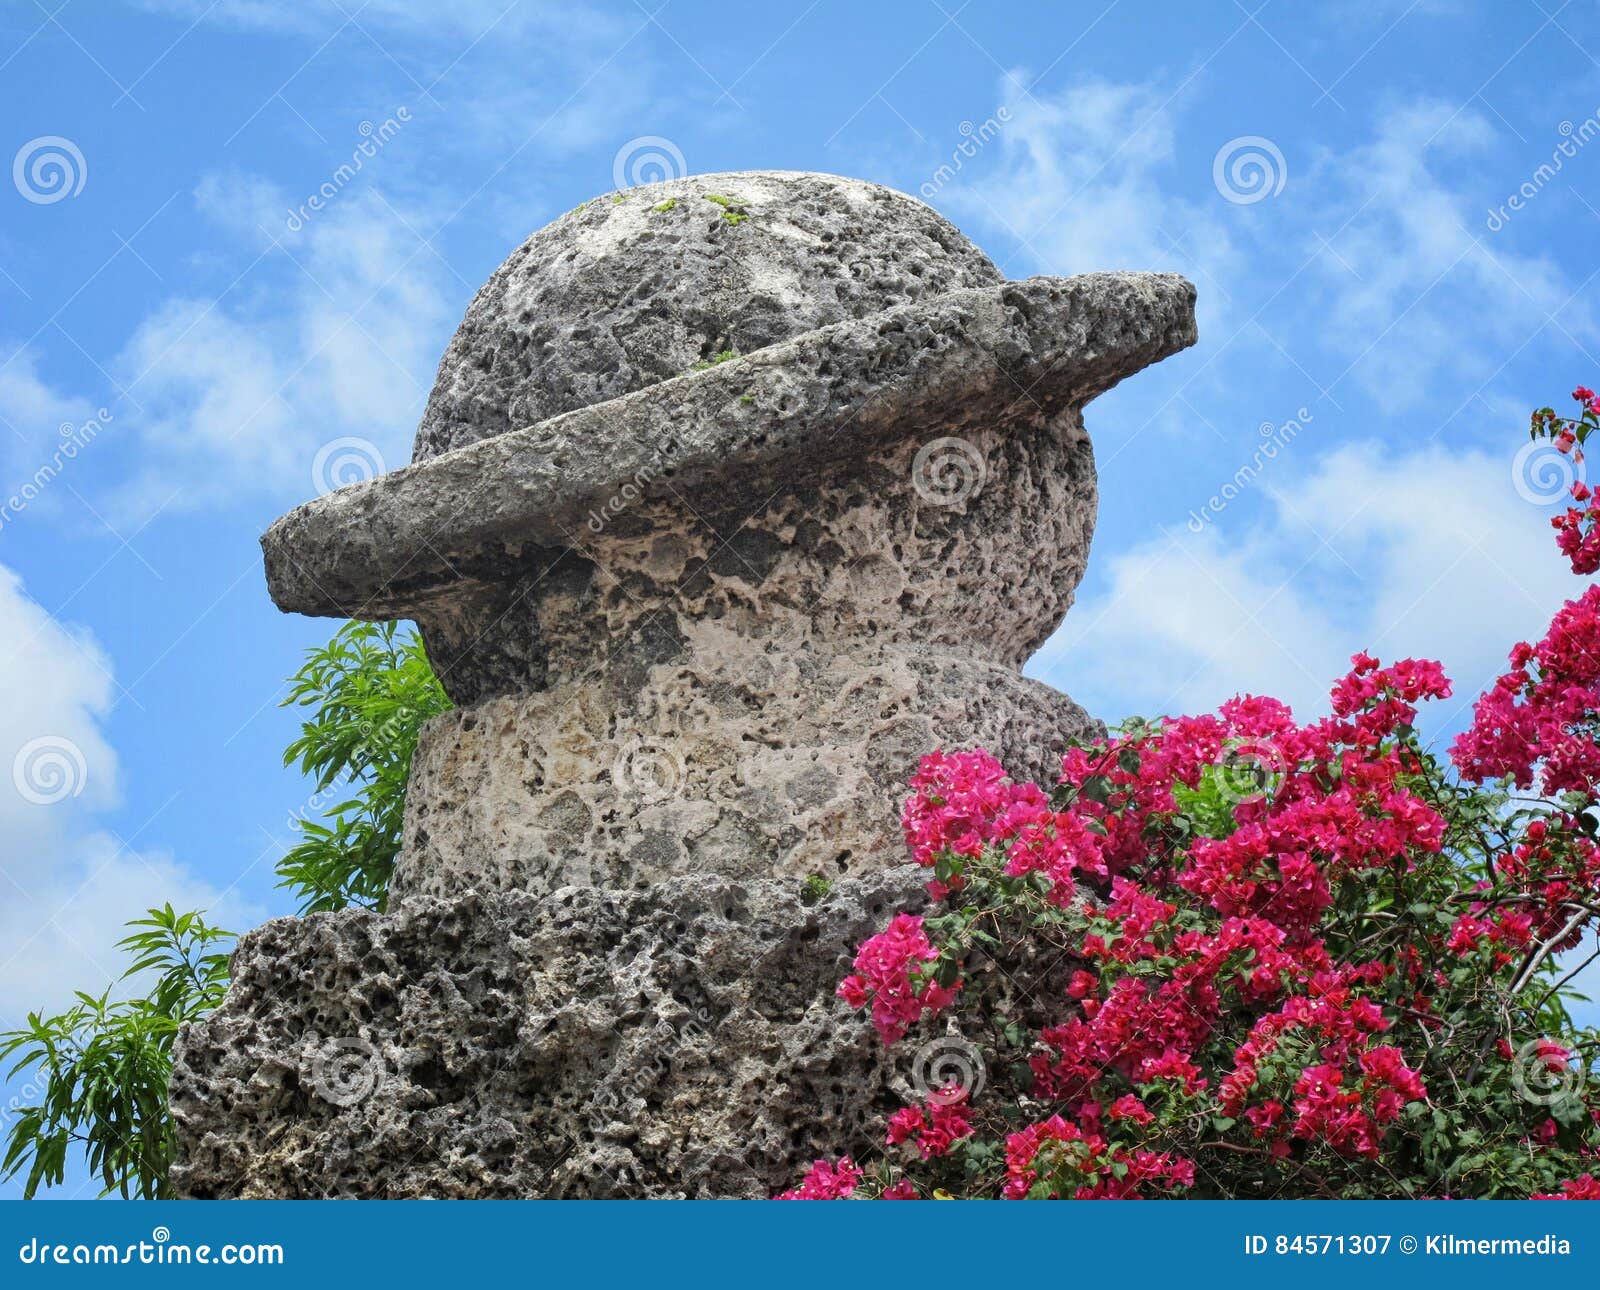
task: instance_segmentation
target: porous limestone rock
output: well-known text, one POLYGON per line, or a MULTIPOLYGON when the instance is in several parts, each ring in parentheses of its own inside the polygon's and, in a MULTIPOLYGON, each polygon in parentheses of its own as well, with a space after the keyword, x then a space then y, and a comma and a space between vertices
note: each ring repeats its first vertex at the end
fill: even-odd
POLYGON ((596 198, 528 237, 477 293, 445 354, 416 438, 414 457, 419 460, 666 381, 728 351, 744 355, 835 322, 870 317, 893 305, 1003 280, 988 258, 931 208, 895 190, 849 178, 790 172, 754 171, 694 176, 596 198))
POLYGON ((1128 375, 1194 342, 1193 286, 1171 274, 1102 274, 1009 282, 944 219, 903 194, 837 177, 759 172, 700 177, 599 198, 532 236, 478 294, 442 363, 410 466, 297 507, 262 538, 270 593, 289 612, 416 621, 455 709, 423 728, 408 789, 405 836, 385 915, 353 912, 274 922, 241 942, 227 1002, 181 1037, 173 1085, 178 1189, 188 1195, 757 1195, 787 1183, 816 1153, 871 1150, 895 1091, 894 1062, 832 996, 854 945, 919 890, 903 867, 897 805, 918 758, 935 747, 989 746, 1015 775, 1047 776, 1066 743, 1099 728, 1071 699, 1019 673, 1070 607, 1095 526, 1095 474, 1081 408, 1128 375))
POLYGON ((1011 670, 936 651, 891 648, 862 654, 777 653, 758 656, 758 670, 683 664, 658 669, 654 682, 638 691, 628 724, 617 723, 601 677, 577 689, 498 698, 443 714, 429 725, 412 764, 404 848, 391 884, 391 905, 408 907, 418 893, 443 897, 469 891, 549 891, 572 883, 641 888, 674 874, 840 878, 880 870, 906 858, 894 823, 910 772, 931 748, 985 746, 1019 777, 1050 776, 1071 739, 1088 739, 1102 729, 1066 696, 1011 670))
POLYGON ((357 910, 272 921, 243 938, 235 954, 232 985, 221 1009, 179 1037, 170 1097, 180 1145, 171 1180, 181 1195, 198 1198, 760 1197, 793 1184, 795 1165, 881 1133, 881 1116, 940 1081, 927 1053, 886 1052, 865 1022, 844 1012, 833 995, 840 962, 894 910, 918 904, 922 871, 904 866, 838 884, 813 904, 799 882, 675 878, 638 893, 571 886, 547 898, 513 895, 420 901, 394 917, 357 910))

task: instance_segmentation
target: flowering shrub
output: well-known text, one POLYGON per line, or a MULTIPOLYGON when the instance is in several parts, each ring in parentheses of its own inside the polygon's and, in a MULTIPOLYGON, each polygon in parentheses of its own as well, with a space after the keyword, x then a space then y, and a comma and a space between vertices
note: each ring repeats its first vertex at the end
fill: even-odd
MULTIPOLYGON (((1580 478, 1570 488, 1577 504, 1552 520, 1560 550, 1568 556, 1573 572, 1580 575, 1593 574, 1600 566, 1600 500, 1580 478)), ((1534 440, 1549 438, 1560 453, 1572 455, 1577 463, 1583 460, 1582 447, 1588 436, 1600 423, 1600 395, 1581 385, 1573 391, 1572 397, 1579 405, 1579 416, 1561 419, 1552 408, 1542 408, 1532 414, 1531 433, 1534 440)))
MULTIPOLYGON (((1447 765, 1421 744, 1414 725, 1419 704, 1452 693, 1438 663, 1357 656, 1332 691, 1331 716, 1304 725, 1273 698, 1237 697, 1213 715, 1127 723, 1105 739, 1067 752, 1056 784, 1015 783, 985 751, 929 754, 913 779, 902 822, 913 859, 929 871, 927 912, 903 912, 861 946, 839 996, 868 1013, 883 1042, 911 1050, 916 1097, 888 1118, 876 1159, 819 1161, 788 1197, 1502 1197, 1599 1198, 1600 1097, 1586 1088, 1599 1032, 1575 1027, 1566 1010, 1571 978, 1589 959, 1575 952, 1600 909, 1595 803, 1600 799, 1600 587, 1592 586, 1558 613, 1543 641, 1514 647, 1510 670, 1481 698, 1447 765), (920 1075, 928 1052, 964 1052, 951 1081, 920 1075)), ((1580 573, 1600 566, 1595 507, 1558 523, 1559 545, 1580 573)), ((1580 388, 1577 422, 1536 413, 1535 429, 1575 452, 1600 415, 1600 399, 1580 388)))

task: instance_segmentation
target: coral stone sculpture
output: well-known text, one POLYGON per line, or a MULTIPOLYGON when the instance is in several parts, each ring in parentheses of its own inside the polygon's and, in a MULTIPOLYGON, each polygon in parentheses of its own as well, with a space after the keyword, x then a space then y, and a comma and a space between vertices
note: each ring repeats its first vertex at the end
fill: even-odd
POLYGON ((1016 773, 1036 774, 1093 722, 1069 699, 1019 672, 1069 609, 1094 530, 1095 473, 1080 411, 1095 395, 1195 340, 1192 286, 1175 275, 1122 273, 1006 281, 982 253, 929 207, 887 188, 826 175, 753 172, 695 177, 599 197, 532 235, 481 288, 445 355, 407 468, 333 492, 282 517, 262 539, 272 598, 287 612, 416 621, 455 710, 431 721, 418 744, 389 915, 350 913, 274 923, 242 943, 227 1004, 185 1036, 172 1096, 179 1125, 179 1185, 195 1195, 761 1194, 814 1141, 845 1142, 896 1078, 829 995, 864 913, 916 881, 899 873, 898 796, 922 752, 982 743, 1016 773), (341 1038, 362 1044, 383 1071, 371 1096, 340 1106, 316 1090, 316 1055, 341 1038))

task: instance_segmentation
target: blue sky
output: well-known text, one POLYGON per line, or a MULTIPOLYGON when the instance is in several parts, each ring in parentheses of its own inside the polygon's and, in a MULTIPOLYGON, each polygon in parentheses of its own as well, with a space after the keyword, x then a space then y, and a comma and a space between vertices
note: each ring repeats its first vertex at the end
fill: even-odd
MULTIPOLYGON (((830 170, 926 195, 1014 277, 1113 268, 1178 270, 1200 287, 1200 345, 1128 382, 1089 409, 1103 488, 1099 532, 1079 604, 1030 668, 1106 717, 1207 707, 1243 688, 1279 693, 1309 713, 1353 650, 1442 657, 1464 704, 1576 586, 1549 548, 1547 461, 1516 459, 1527 410, 1600 377, 1595 299, 1600 222, 1600 21, 1592 3, 1534 0, 1162 1, 987 5, 946 0, 758 5, 271 0, 9 1, 0 8, 0 153, 14 164, 0 195, 0 501, 46 473, 22 505, 0 507, 0 768, 59 753, 66 795, 0 793, 0 1024, 113 975, 118 924, 150 902, 209 904, 233 927, 292 909, 272 873, 309 788, 279 764, 295 718, 277 706, 284 677, 331 624, 278 615, 263 590, 257 534, 344 469, 402 465, 439 356, 475 289, 525 235, 580 202, 638 176, 758 168, 830 170)), ((1437 734, 1461 725, 1459 703, 1433 714, 1437 734)))

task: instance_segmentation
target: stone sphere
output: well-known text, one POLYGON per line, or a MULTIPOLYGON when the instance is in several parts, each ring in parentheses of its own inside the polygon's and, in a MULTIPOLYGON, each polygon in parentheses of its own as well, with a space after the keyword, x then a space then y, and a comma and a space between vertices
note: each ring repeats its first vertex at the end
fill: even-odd
POLYGON ((912 197, 872 183, 800 172, 755 171, 697 176, 625 190, 586 203, 530 236, 478 291, 444 356, 414 444, 417 461, 677 377, 729 353, 747 354, 814 329, 948 292, 996 284, 1004 279, 989 259, 938 213, 912 197))

